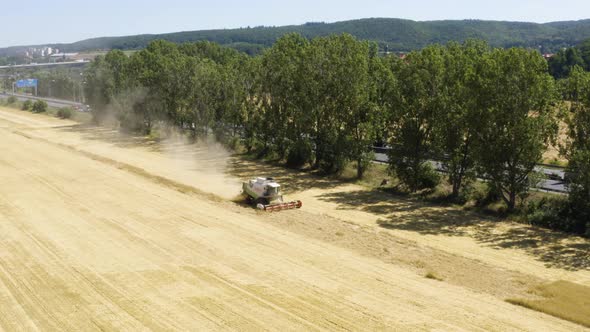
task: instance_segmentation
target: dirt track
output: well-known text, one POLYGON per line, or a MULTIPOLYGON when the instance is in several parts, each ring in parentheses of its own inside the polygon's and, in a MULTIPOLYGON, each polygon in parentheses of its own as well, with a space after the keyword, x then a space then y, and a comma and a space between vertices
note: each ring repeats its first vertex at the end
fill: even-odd
MULTIPOLYGON (((270 217, 211 196, 207 192, 229 196, 226 189, 236 180, 214 172, 221 165, 193 167, 152 146, 137 146, 124 141, 106 142, 96 137, 92 141, 84 131, 50 127, 72 125, 66 122, 0 109, 0 316, 0 328, 7 330, 104 330, 123 329, 188 330, 225 329, 248 330, 432 330, 540 330, 563 331, 582 330, 579 326, 536 312, 511 305, 492 295, 444 282, 426 279, 405 265, 387 263, 352 250, 271 223, 270 217)), ((310 222, 309 218, 324 218, 313 203, 310 211, 286 212, 281 218, 287 223, 310 222)), ((561 270, 545 269, 548 276, 567 274, 561 270)), ((583 280, 587 274, 579 272, 571 277, 583 280)), ((335 209, 325 211, 336 217, 342 213, 335 209)), ((533 260, 521 253, 523 264, 533 260)))

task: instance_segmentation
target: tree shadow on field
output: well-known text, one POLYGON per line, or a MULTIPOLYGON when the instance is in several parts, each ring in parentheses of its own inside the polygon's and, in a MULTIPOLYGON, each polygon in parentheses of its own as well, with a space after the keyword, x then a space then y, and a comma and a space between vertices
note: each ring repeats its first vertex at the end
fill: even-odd
POLYGON ((466 212, 450 207, 429 204, 407 196, 389 194, 379 190, 356 190, 358 191, 327 193, 319 196, 319 200, 338 204, 338 210, 357 210, 383 216, 378 222, 381 227, 419 232, 426 235, 444 235, 455 236, 468 234, 461 227, 469 226, 474 222, 466 217, 466 212), (390 221, 395 220, 395 224, 390 225, 390 221))
POLYGON ((228 174, 243 180, 251 179, 257 177, 273 177, 281 186, 284 193, 292 193, 312 189, 330 189, 348 183, 347 181, 342 180, 327 176, 321 176, 310 171, 295 170, 286 168, 280 165, 275 165, 265 162, 247 160, 238 155, 231 157, 227 170, 228 174))
POLYGON ((570 271, 585 270, 590 270, 590 240, 564 233, 511 222, 488 216, 483 216, 473 212, 466 211, 458 207, 440 205, 419 201, 410 197, 385 193, 379 190, 361 190, 349 192, 327 193, 318 197, 321 200, 338 204, 338 210, 354 210, 367 212, 383 217, 376 222, 385 229, 409 231, 426 235, 463 236, 469 237, 481 244, 498 250, 507 249, 520 249, 542 262, 548 267, 562 268, 570 271))
POLYGON ((265 162, 247 160, 239 155, 234 155, 217 143, 191 144, 196 142, 187 137, 179 139, 164 139, 160 140, 136 133, 89 124, 81 124, 58 129, 65 133, 75 133, 85 140, 105 142, 121 148, 130 148, 141 147, 153 152, 167 152, 174 155, 175 160, 183 159, 189 161, 200 161, 194 165, 196 171, 201 164, 205 168, 215 168, 225 172, 226 174, 244 181, 256 177, 272 177, 281 184, 285 193, 291 193, 314 188, 326 189, 335 187, 346 183, 346 181, 324 176, 320 176, 312 172, 288 169, 279 165, 275 165, 265 162))
POLYGON ((545 263, 545 266, 561 268, 572 271, 583 270, 590 270, 590 242, 586 239, 579 237, 545 229, 524 225, 516 225, 501 233, 496 233, 492 227, 484 228, 474 236, 478 241, 492 247, 500 249, 505 248, 515 248, 522 249, 536 257, 545 263))

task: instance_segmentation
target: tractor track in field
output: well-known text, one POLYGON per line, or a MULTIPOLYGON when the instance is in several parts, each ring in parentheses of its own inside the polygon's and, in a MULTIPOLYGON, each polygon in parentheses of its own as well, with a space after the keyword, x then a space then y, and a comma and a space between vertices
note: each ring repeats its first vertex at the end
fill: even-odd
MULTIPOLYGON (((170 155, 152 147, 125 145, 89 138, 89 131, 71 130, 61 121, 0 109, 0 208, 0 317, 0 330, 185 330, 190 329, 229 330, 547 330, 583 330, 577 325, 506 303, 504 297, 524 294, 528 283, 537 283, 560 275, 584 281, 585 271, 567 272, 549 269, 539 278, 520 270, 485 260, 485 247, 473 257, 461 256, 451 245, 449 252, 427 245, 419 239, 377 227, 349 218, 359 216, 359 212, 333 209, 332 202, 318 200, 313 190, 288 193, 310 199, 303 210, 268 215, 229 201, 227 191, 235 181, 213 172, 221 163, 209 158, 214 167, 169 161, 170 155), (423 278, 424 271, 433 269, 443 277, 443 282, 423 278)), ((521 252, 522 263, 540 269, 532 259, 526 260, 521 252)), ((336 185, 322 194, 338 190, 336 185)), ((222 170, 226 177, 234 170, 222 170)))

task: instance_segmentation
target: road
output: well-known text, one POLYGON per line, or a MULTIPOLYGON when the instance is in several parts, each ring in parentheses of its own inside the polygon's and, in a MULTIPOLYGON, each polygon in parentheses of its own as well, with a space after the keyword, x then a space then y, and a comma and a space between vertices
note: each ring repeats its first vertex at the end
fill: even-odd
MULTIPOLYGON (((154 152, 144 152, 117 142, 112 149, 99 141, 84 141, 85 132, 78 133, 70 122, 6 110, 0 112, 0 235, 0 329, 7 330, 286 330, 469 330, 582 331, 582 327, 550 316, 506 303, 503 299, 455 284, 428 279, 397 263, 389 263, 273 224, 285 219, 291 224, 322 221, 324 217, 303 211, 291 211, 272 216, 212 196, 178 179, 182 172, 173 172, 174 182, 165 179, 159 172, 165 165, 146 164, 144 170, 110 158, 151 158, 151 162, 164 158, 154 152)), ((211 176, 191 171, 195 178, 205 181, 211 176)), ((473 264, 463 271, 479 269, 481 264, 473 264)), ((501 278, 503 284, 510 283, 511 279, 501 278)), ((410 250, 424 252, 424 246, 410 250)))
POLYGON ((49 98, 39 97, 27 95, 14 94, 8 93, 0 93, 0 99, 6 99, 13 95, 20 101, 33 100, 41 100, 46 101, 49 106, 57 108, 66 107, 83 107, 84 104, 77 102, 70 101, 61 99, 49 98))
POLYGON ((10 69, 31 68, 36 68, 51 67, 64 66, 71 67, 84 66, 92 61, 87 60, 83 60, 81 61, 74 61, 62 62, 46 63, 26 64, 18 65, 0 66, 0 70, 3 69, 10 69))
MULTIPOLYGON (((537 185, 537 189, 543 190, 551 192, 562 193, 567 193, 567 189, 564 181, 565 173, 564 169, 560 168, 551 168, 544 166, 537 166, 535 170, 544 174, 546 178, 540 181, 541 182, 537 185)), ((382 163, 388 163, 389 159, 386 153, 376 152, 375 155, 375 161, 382 163)), ((436 161, 431 161, 432 165, 439 171, 443 171, 443 167, 441 163, 436 161)))

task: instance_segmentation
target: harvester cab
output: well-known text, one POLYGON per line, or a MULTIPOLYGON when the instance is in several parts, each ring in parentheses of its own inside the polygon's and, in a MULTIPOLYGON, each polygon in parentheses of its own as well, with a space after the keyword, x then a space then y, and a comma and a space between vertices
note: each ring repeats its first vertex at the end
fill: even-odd
POLYGON ((302 205, 301 201, 284 202, 281 192, 281 186, 271 178, 258 177, 243 183, 242 193, 246 198, 249 203, 254 204, 260 209, 267 211, 278 211, 288 209, 300 208, 302 205))

